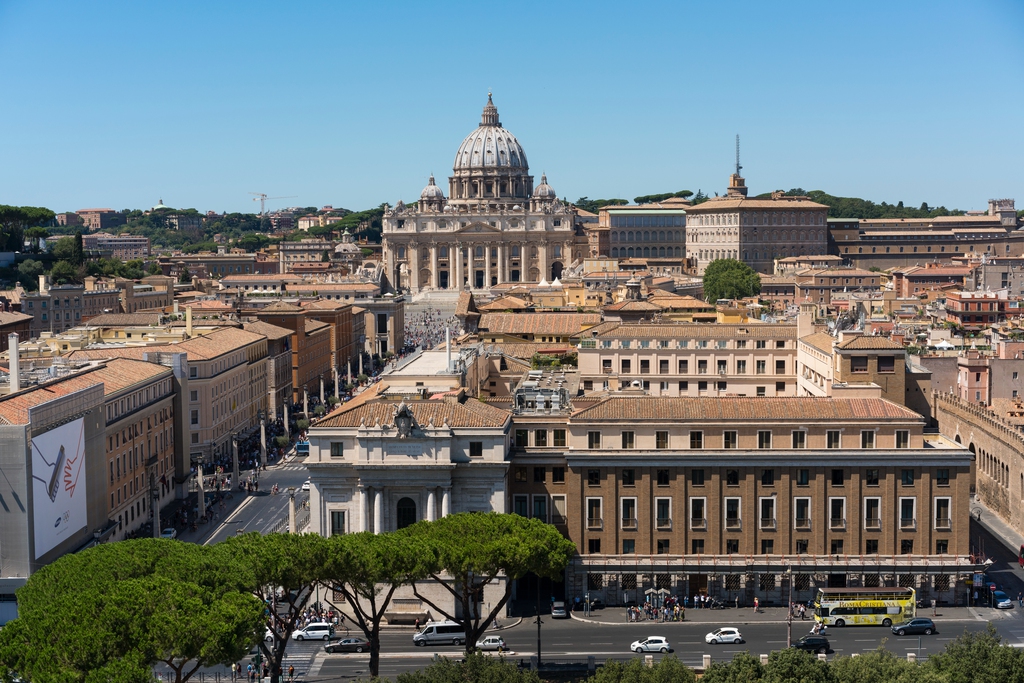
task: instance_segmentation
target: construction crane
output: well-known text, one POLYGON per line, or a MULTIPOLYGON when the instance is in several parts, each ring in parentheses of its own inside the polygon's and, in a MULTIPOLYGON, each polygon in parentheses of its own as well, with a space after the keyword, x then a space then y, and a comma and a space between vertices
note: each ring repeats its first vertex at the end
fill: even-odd
POLYGON ((298 196, 288 196, 270 197, 264 193, 250 192, 250 194, 256 195, 253 199, 253 201, 259 201, 261 205, 260 217, 265 214, 265 201, 272 200, 290 198, 295 198, 298 196))

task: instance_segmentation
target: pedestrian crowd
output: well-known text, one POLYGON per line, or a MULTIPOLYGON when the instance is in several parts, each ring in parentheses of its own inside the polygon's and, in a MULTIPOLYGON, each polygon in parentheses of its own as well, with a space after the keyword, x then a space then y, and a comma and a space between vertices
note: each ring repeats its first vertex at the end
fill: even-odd
POLYGON ((406 345, 413 348, 420 347, 426 350, 433 349, 445 341, 445 329, 458 329, 458 320, 453 316, 444 318, 441 309, 429 309, 421 313, 413 313, 405 318, 405 339, 406 345))

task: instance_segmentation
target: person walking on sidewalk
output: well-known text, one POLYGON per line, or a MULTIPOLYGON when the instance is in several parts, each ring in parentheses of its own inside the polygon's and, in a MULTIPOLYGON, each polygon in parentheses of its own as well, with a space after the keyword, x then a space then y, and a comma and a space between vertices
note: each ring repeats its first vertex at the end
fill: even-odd
POLYGON ((759 612, 759 601, 758 597, 755 596, 754 601, 754 612, 757 613, 759 612))

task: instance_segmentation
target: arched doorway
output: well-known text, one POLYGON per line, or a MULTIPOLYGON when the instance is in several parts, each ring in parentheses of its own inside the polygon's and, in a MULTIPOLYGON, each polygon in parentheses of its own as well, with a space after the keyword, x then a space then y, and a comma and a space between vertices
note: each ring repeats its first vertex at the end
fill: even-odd
POLYGON ((397 502, 396 528, 401 529, 410 526, 418 521, 417 518, 416 504, 411 498, 403 497, 397 502))
POLYGON ((554 261, 551 266, 551 280, 553 281, 556 279, 560 278, 561 274, 563 270, 563 264, 558 261, 554 261))

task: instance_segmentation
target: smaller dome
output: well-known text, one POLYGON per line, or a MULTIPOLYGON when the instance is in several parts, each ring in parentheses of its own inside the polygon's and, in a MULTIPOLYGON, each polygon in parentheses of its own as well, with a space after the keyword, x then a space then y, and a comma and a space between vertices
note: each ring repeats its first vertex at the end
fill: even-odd
POLYGON ((534 188, 533 197, 536 199, 556 199, 557 197, 555 192, 551 186, 547 183, 546 174, 542 174, 540 184, 534 188))
POLYGON ((164 204, 161 197, 158 202, 158 204, 152 207, 150 211, 155 211, 167 209, 172 208, 165 205, 164 204))
POLYGON ((430 175, 428 184, 421 193, 420 200, 444 200, 444 195, 440 187, 435 184, 435 180, 433 175, 430 175))

